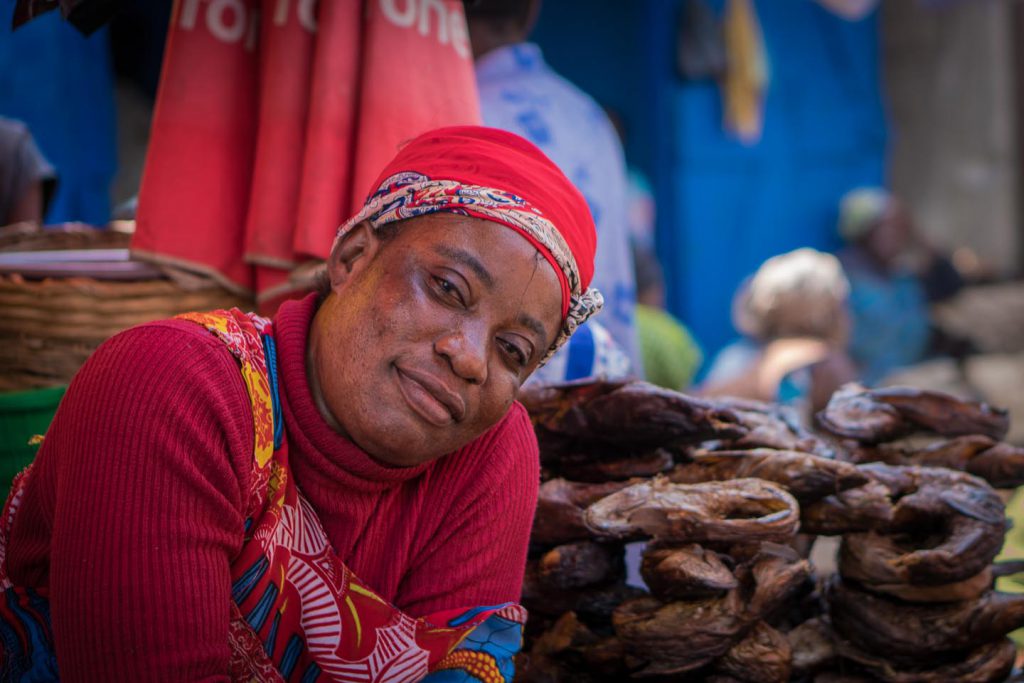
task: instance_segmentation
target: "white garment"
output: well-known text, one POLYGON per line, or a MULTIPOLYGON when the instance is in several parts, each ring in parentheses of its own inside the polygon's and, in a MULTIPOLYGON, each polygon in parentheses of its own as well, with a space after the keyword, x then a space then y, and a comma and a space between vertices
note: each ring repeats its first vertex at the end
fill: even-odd
MULTIPOLYGON (((642 374, 635 324, 636 287, 629 239, 626 168, 622 148, 614 129, 603 110, 586 94, 550 69, 536 45, 523 43, 494 50, 477 61, 476 72, 484 125, 511 131, 531 141, 555 162, 586 199, 593 215, 598 237, 593 286, 602 291, 606 307, 595 317, 624 352, 637 376, 642 374)), ((578 334, 534 375, 548 382, 597 375, 596 365, 582 375, 577 374, 582 364, 571 359, 579 344, 589 345, 587 352, 597 360, 593 350, 593 340, 578 334)))
POLYGON ((619 345, 614 342, 606 329, 599 323, 591 319, 576 330, 569 342, 531 375, 527 382, 531 384, 540 383, 555 383, 586 378, 623 379, 632 376, 630 362, 619 345))

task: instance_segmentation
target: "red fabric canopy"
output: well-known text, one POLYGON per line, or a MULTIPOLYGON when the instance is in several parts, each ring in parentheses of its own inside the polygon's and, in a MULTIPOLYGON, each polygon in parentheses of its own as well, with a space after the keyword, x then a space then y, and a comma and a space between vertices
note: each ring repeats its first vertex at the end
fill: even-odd
MULTIPOLYGON (((390 178, 400 173, 412 171, 434 180, 450 180, 465 185, 489 188, 514 195, 525 203, 516 210, 526 209, 546 219, 557 231, 574 257, 581 293, 588 288, 593 276, 596 233, 592 215, 584 197, 555 164, 537 147, 518 135, 502 130, 478 126, 452 126, 429 131, 412 140, 385 166, 371 186, 375 192, 390 178)), ((488 220, 505 223, 522 233, 546 256, 562 279, 566 309, 568 288, 566 277, 548 248, 539 243, 535 237, 519 228, 517 220, 501 220, 504 211, 479 216, 488 220)), ((454 193, 446 206, 473 214, 473 206, 454 193)), ((432 204, 442 209, 447 204, 434 200, 432 204)))
POLYGON ((238 0, 232 12, 214 12, 207 3, 185 0, 176 3, 172 14, 160 84, 138 204, 136 232, 131 245, 134 256, 208 273, 236 291, 249 291, 253 282, 252 268, 241 260, 256 136, 257 84, 257 60, 255 26, 255 2, 238 0))
POLYGON ((438 126, 480 122, 473 68, 462 3, 457 0, 366 0, 362 3, 301 0, 232 0, 210 4, 201 0, 178 0, 173 10, 131 250, 138 257, 211 274, 230 288, 267 298, 288 290, 288 269, 307 260, 326 258, 338 226, 353 213, 374 176, 406 140, 438 126))

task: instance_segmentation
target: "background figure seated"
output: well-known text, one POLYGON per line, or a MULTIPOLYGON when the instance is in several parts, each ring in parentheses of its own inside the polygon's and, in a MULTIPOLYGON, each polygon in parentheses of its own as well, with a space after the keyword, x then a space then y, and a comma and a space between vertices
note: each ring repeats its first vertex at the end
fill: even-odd
POLYGON ((54 169, 39 150, 28 128, 24 123, 0 116, 0 227, 20 222, 41 223, 48 201, 56 185, 56 178, 54 169))
POLYGON ((896 369, 914 364, 924 359, 932 349, 949 351, 958 347, 954 340, 941 338, 932 328, 928 305, 953 297, 963 285, 963 280, 948 258, 923 239, 902 202, 882 188, 858 188, 845 195, 840 206, 839 231, 847 246, 838 254, 851 286, 849 301, 852 323, 849 351, 864 382, 874 384, 896 369))
POLYGON ((855 377, 855 369, 845 349, 849 326, 847 303, 849 285, 835 256, 808 249, 800 249, 767 260, 749 281, 738 290, 733 304, 733 324, 745 338, 723 349, 716 357, 700 393, 707 395, 726 395, 795 404, 804 411, 822 409, 835 389, 855 377))
POLYGON ((652 250, 634 246, 633 250, 638 294, 638 301, 636 309, 636 322, 645 379, 654 384, 677 391, 684 390, 690 386, 703 360, 701 348, 689 331, 680 321, 665 310, 665 283, 660 263, 652 250))

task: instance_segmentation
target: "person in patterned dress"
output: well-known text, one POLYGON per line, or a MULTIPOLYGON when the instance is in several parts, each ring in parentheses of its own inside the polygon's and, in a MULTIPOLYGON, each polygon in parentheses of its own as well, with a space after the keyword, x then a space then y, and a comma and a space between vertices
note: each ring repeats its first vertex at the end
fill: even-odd
POLYGON ((505 131, 467 125, 428 132, 406 144, 378 178, 362 210, 342 226, 325 269, 322 291, 283 305, 273 321, 235 310, 191 314, 126 330, 101 346, 73 380, 32 467, 17 479, 0 521, 0 679, 69 680, 509 681, 525 615, 519 599, 539 477, 538 449, 530 421, 516 398, 519 387, 603 302, 590 288, 597 237, 585 199, 533 144, 505 131))

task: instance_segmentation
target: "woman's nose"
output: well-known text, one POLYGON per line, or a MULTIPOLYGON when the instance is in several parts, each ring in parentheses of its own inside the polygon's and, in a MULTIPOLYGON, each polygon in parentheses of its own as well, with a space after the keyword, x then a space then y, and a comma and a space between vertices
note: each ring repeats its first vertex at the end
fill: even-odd
POLYGON ((481 384, 487 379, 487 347, 485 334, 476 334, 461 329, 447 332, 438 338, 435 344, 435 351, 447 359, 453 371, 458 376, 473 384, 481 384))

